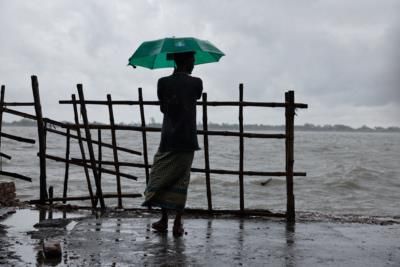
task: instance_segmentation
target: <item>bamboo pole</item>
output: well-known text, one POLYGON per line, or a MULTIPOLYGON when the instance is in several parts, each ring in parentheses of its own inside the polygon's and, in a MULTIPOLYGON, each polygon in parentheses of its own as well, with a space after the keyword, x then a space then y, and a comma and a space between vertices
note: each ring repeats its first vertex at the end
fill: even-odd
MULTIPOLYGON (((238 132, 224 131, 217 131, 209 130, 206 135, 213 136, 231 136, 238 137, 242 136, 247 138, 263 138, 282 139, 286 138, 284 134, 270 134, 248 133, 243 133, 242 135, 238 132)), ((115 129, 118 130, 142 131, 151 132, 161 132, 161 128, 155 127, 146 127, 127 125, 115 125, 115 129)), ((91 129, 98 129, 109 130, 111 127, 108 125, 94 125, 92 124, 88 126, 91 129)), ((78 127, 79 128, 84 128, 84 125, 74 126, 70 124, 66 124, 66 127, 74 129, 78 127)), ((202 130, 197 130, 197 135, 203 135, 206 133, 202 130)))
MULTIPOLYGON (((243 101, 241 105, 244 107, 264 107, 279 108, 283 108, 285 107, 285 103, 267 102, 255 102, 243 101)), ((206 104, 209 106, 238 106, 239 102, 229 101, 218 101, 210 102, 210 101, 206 104)), ((297 108, 308 108, 307 104, 300 103, 296 103, 295 106, 297 108)))
POLYGON ((9 160, 13 159, 12 158, 12 157, 4 153, 0 152, 0 156, 1 158, 5 158, 9 160))
MULTIPOLYGON (((80 201, 89 200, 92 198, 89 196, 71 196, 69 197, 63 197, 59 198, 55 197, 53 198, 53 202, 61 202, 66 203, 63 201, 80 201)), ((135 193, 131 193, 129 194, 121 194, 121 197, 124 198, 138 198, 143 196, 140 194, 135 193)), ((103 196, 103 198, 115 198, 119 196, 117 194, 109 193, 104 193, 103 196)), ((34 204, 39 203, 39 200, 29 200, 28 203, 30 204, 34 204)))
POLYGON ((209 154, 208 133, 207 135, 208 128, 208 124, 207 107, 206 102, 207 104, 207 93, 203 93, 202 95, 203 109, 203 126, 204 136, 203 134, 204 140, 204 156, 205 168, 206 184, 207 198, 208 210, 211 211, 213 210, 212 205, 212 198, 210 180, 210 171, 209 154))
POLYGON ((102 170, 101 172, 102 166, 102 134, 101 129, 98 129, 98 161, 97 165, 98 169, 98 173, 100 182, 101 182, 102 176, 102 170))
MULTIPOLYGON (((223 216, 230 215, 243 217, 244 216, 258 216, 256 217, 262 216, 267 217, 284 218, 285 214, 278 213, 274 213, 268 210, 251 210, 247 209, 243 211, 237 210, 218 210, 214 209, 210 214, 214 216, 223 215, 223 216)), ((192 209, 188 208, 187 210, 185 207, 185 214, 200 215, 205 215, 209 216, 210 212, 206 210, 198 209, 192 209)))
MULTIPOLYGON (((286 176, 286 172, 270 172, 252 171, 244 171, 242 172, 244 176, 268 176, 281 177, 286 176)), ((239 171, 235 170, 230 170, 214 169, 210 169, 210 174, 215 174, 234 175, 239 175, 240 173, 239 171)), ((306 176, 306 172, 293 172, 294 176, 306 176)), ((194 168, 191 169, 192 172, 197 172, 204 173, 205 171, 204 169, 194 168)))
POLYGON ((293 176, 294 154, 294 117, 295 113, 294 100, 294 91, 289 91, 285 93, 285 101, 287 105, 285 112, 286 136, 287 136, 285 144, 286 150, 285 148, 286 154, 286 167, 287 201, 287 209, 286 213, 287 215, 287 219, 290 223, 295 221, 295 201, 293 191, 293 176))
MULTIPOLYGON (((102 138, 101 129, 99 129, 97 130, 98 138, 98 145, 97 143, 98 149, 98 161, 96 161, 98 174, 98 178, 101 184, 102 180, 102 170, 101 172, 102 166, 102 144, 101 146, 102 138)), ((95 204, 97 207, 98 198, 95 198, 95 204)), ((113 162, 114 164, 112 165, 115 165, 115 162, 113 162)), ((111 147, 112 149, 112 144, 111 147)), ((97 191, 96 194, 97 196, 97 191)), ((93 140, 92 141, 93 143, 93 140)))
POLYGON ((107 94, 107 100, 109 104, 108 105, 109 115, 111 130, 112 141, 113 149, 113 155, 115 164, 114 165, 116 173, 117 190, 118 198, 118 208, 122 208, 121 188, 120 173, 119 175, 118 154, 116 149, 117 143, 116 144, 115 124, 113 110, 112 105, 111 103, 112 99, 110 94, 107 94))
POLYGON ((4 106, 33 106, 36 104, 33 102, 4 102, 4 104, 3 102, 4 106))
MULTIPOLYGON (((86 163, 91 163, 90 160, 86 161, 85 159, 86 164, 81 161, 83 160, 76 160, 72 159, 68 161, 70 162, 68 163, 83 167, 90 168, 92 167, 86 163)), ((60 162, 66 162, 66 159, 59 157, 51 155, 46 154, 46 158, 52 160, 60 162)), ((120 177, 126 178, 132 180, 137 180, 137 178, 136 176, 120 172, 120 177)), ((116 175, 116 172, 108 169, 101 168, 101 170, 104 174, 105 173, 113 175, 116 175)), ((110 164, 112 165, 116 164, 114 163, 110 164)), ((97 167, 96 170, 98 170, 97 167)))
MULTIPOLYGON (((4 103, 5 91, 5 85, 1 85, 0 102, 0 107, 4 108, 3 107, 4 103)), ((4 157, 8 159, 11 159, 11 157, 5 154, 0 152, 0 166, 0 170, 2 170, 2 158, 4 157)), ((2 129, 3 115, 3 109, 1 109, 0 112, 0 133, 2 133, 2 129)), ((0 150, 1 152, 1 137, 0 135, 0 150)))
POLYGON ((32 179, 26 176, 11 172, 0 170, 0 175, 8 176, 11 177, 19 179, 30 182, 32 182, 32 179))
MULTIPOLYGON (((282 176, 286 176, 286 172, 273 172, 251 171, 243 171, 243 175, 246 176, 273 176, 277 177, 282 176)), ((239 175, 239 171, 237 170, 212 169, 209 170, 210 174, 218 174, 235 175, 239 175)), ((119 166, 145 168, 145 165, 142 163, 120 162, 119 161, 119 166)), ((203 173, 207 173, 205 169, 197 168, 191 168, 191 172, 203 173)), ((293 175, 296 176, 306 176, 306 172, 294 172, 293 175)), ((115 163, 111 161, 102 161, 101 163, 104 165, 114 165, 115 163)), ((80 159, 72 158, 71 161, 76 162, 84 162, 80 159)), ((150 163, 148 166, 150 169, 152 166, 150 163)), ((88 162, 86 159, 86 163, 88 162)))
POLYGON ((242 104, 243 100, 243 85, 244 84, 240 83, 239 88, 239 134, 240 132, 239 141, 239 172, 240 200, 240 211, 244 211, 244 183, 243 179, 244 163, 244 144, 243 133, 244 129, 243 122, 243 108, 242 104))
POLYGON ((85 127, 85 131, 86 139, 88 139, 87 145, 88 149, 91 167, 93 174, 94 179, 95 181, 97 196, 100 202, 101 209, 105 209, 105 205, 104 200, 102 196, 102 190, 100 181, 99 181, 96 169, 95 158, 92 144, 91 139, 91 135, 90 130, 88 126, 89 125, 84 96, 82 84, 77 84, 77 89, 79 97, 82 119, 85 127))
MULTIPOLYGON (((264 107, 281 108, 285 108, 285 103, 269 102, 253 102, 247 101, 242 103, 242 106, 264 107)), ((236 101, 209 101, 206 106, 238 106, 239 103, 236 101)), ((140 105, 140 101, 119 100, 115 100, 111 103, 114 105, 140 105)), ((107 105, 107 101, 97 100, 86 100, 84 104, 93 105, 107 105)), ((158 106, 160 101, 143 101, 143 105, 151 105, 158 106)), ((307 104, 299 103, 295 103, 295 108, 307 108, 308 106, 307 104)), ((71 104, 74 102, 70 100, 60 100, 58 104, 71 104)), ((195 105, 202 105, 202 101, 198 101, 195 105)))
POLYGON ((49 197, 48 200, 50 205, 54 204, 53 203, 53 192, 54 194, 53 186, 49 186, 49 195, 48 193, 49 197))
POLYGON ((28 114, 28 113, 21 112, 13 109, 5 108, 4 106, 0 108, 2 109, 1 110, 6 113, 12 114, 18 116, 30 119, 35 120, 37 119, 35 115, 28 114))
MULTIPOLYGON (((143 154, 143 158, 145 166, 146 184, 148 183, 149 177, 148 157, 147 148, 147 141, 146 130, 143 130, 142 133, 143 154)), ((138 94, 140 111, 141 121, 141 125, 144 129, 146 128, 146 124, 145 117, 143 101, 142 88, 139 87, 138 90, 138 94)))
POLYGON ((46 160, 45 156, 46 152, 45 130, 42 113, 42 109, 40 99, 39 89, 39 85, 37 76, 31 76, 32 89, 33 93, 34 103, 37 125, 38 134, 39 148, 40 172, 40 198, 43 203, 48 197, 47 192, 46 177, 46 160))
MULTIPOLYGON (((91 196, 91 200, 92 208, 96 208, 96 204, 93 195, 93 193, 90 178, 88 168, 86 164, 83 164, 85 176, 86 178, 89 195, 91 196)), ((80 129, 81 128, 77 128, 76 130, 77 132, 78 142, 80 149, 82 158, 85 162, 86 158, 81 134, 80 129)), ((76 124, 79 124, 79 117, 76 103, 74 100, 73 105, 74 115, 74 119, 76 124)), ((74 94, 72 94, 72 100, 76 99, 74 94)))
MULTIPOLYGON (((123 147, 117 146, 117 150, 133 154, 138 155, 142 155, 142 153, 134 150, 128 149, 123 147)), ((112 144, 109 144, 101 142, 101 140, 92 140, 90 141, 94 144, 96 144, 101 147, 103 146, 109 148, 113 148, 112 144)), ((49 128, 48 127, 47 131, 53 133, 65 136, 67 134, 61 131, 49 128)), ((70 133, 70 137, 74 139, 78 139, 78 136, 71 134, 70 133)), ((88 141, 87 139, 82 137, 82 141, 88 141)), ((66 129, 73 129, 73 127, 66 127, 66 129)), ((100 131, 103 130, 99 128, 96 130, 100 131)))
POLYGON ((32 144, 35 144, 35 140, 33 139, 26 138, 17 136, 14 135, 1 132, 0 131, 0 136, 6 138, 21 142, 32 144))
MULTIPOLYGON (((113 100, 112 103, 112 105, 140 105, 140 101, 120 100, 113 100)), ((85 100, 85 104, 90 105, 106 105, 108 104, 107 101, 101 100, 85 100)), ((143 104, 146 105, 151 105, 158 106, 160 102, 158 101, 143 101, 143 104)), ((73 102, 74 101, 68 100, 59 100, 59 104, 72 104, 73 102)))
MULTIPOLYGON (((66 198, 67 196, 68 185, 69 173, 69 168, 70 150, 70 129, 67 129, 66 138, 66 149, 65 160, 66 158, 65 167, 64 183, 63 190, 63 198, 66 198)), ((62 203, 66 203, 65 201, 62 203)))
MULTIPOLYGON (((113 161, 109 161, 101 160, 101 162, 98 160, 96 160, 97 165, 98 164, 107 165, 111 165, 118 164, 121 168, 121 166, 130 167, 134 167, 145 168, 146 166, 145 164, 141 163, 123 162, 119 162, 117 163, 113 161)), ((82 159, 74 158, 70 159, 75 162, 83 162, 82 159)), ((150 163, 148 166, 149 167, 151 167, 150 163)), ((87 163, 88 161, 89 160, 84 161, 87 163)))

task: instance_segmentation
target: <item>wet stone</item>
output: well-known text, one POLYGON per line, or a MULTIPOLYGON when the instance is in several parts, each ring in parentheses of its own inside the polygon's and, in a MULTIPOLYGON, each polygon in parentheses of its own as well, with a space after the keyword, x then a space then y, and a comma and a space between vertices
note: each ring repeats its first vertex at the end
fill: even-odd
POLYGON ((60 228, 66 227, 71 221, 71 219, 45 219, 47 220, 43 220, 40 222, 35 224, 34 227, 37 228, 49 227, 60 228))
POLYGON ((51 240, 49 241, 44 241, 43 244, 43 251, 46 258, 57 258, 61 257, 62 254, 60 242, 59 241, 51 240))
POLYGON ((0 205, 0 220, 2 220, 6 218, 10 215, 16 212, 16 209, 13 207, 1 207, 0 205))

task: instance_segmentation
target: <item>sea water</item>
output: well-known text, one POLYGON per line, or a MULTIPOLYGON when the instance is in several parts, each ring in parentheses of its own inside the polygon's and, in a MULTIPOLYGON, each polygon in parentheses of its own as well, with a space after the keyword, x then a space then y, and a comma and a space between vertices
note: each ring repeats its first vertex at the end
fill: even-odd
MULTIPOLYGON (((296 210, 338 214, 359 214, 363 215, 396 216, 400 215, 400 133, 323 132, 306 132, 296 131, 295 135, 294 172, 307 172, 307 177, 294 177, 294 191, 296 203, 296 210)), ((3 171, 15 172, 33 178, 31 183, 0 175, 0 181, 16 181, 17 197, 21 200, 37 199, 39 195, 39 171, 38 144, 28 144, 2 138, 1 151, 11 156, 11 160, 1 158, 1 167, 3 171)), ((285 177, 272 177, 244 176, 245 209, 268 209, 274 211, 284 211, 286 206, 286 186, 285 177)), ((253 139, 245 138, 244 170, 253 171, 285 171, 285 147, 284 140, 266 139, 253 139)), ((221 137, 209 136, 210 167, 217 169, 239 170, 239 137, 221 137)), ((211 175, 211 186, 213 207, 217 209, 239 209, 239 181, 237 175, 211 175)), ((189 189, 187 206, 193 208, 207 208, 205 175, 201 173, 192 173, 189 189)), ((62 196, 63 185, 65 173, 65 163, 46 159, 47 185, 54 187, 54 196, 62 196)), ((70 165, 69 171, 68 196, 88 195, 88 189, 84 172, 82 167, 70 165)), ((145 186, 145 172, 143 168, 121 167, 121 172, 137 176, 137 181, 121 178, 123 193, 143 193, 145 186)), ((119 146, 135 150, 142 151, 142 137, 140 132, 117 131, 117 142, 119 146)), ((65 158, 66 137, 47 132, 47 154, 65 158)), ((33 127, 3 127, 4 132, 32 139, 37 139, 37 129, 33 127)), ((151 163, 159 143, 160 133, 147 133, 149 161, 151 163)), ((116 180, 115 176, 102 173, 103 192, 116 192, 116 180)), ((121 162, 143 163, 143 157, 119 151, 118 155, 121 162)), ((139 207, 144 198, 124 199, 123 206, 131 208, 139 207)), ((202 150, 196 152, 193 167, 204 168, 204 154, 202 150)), ((79 146, 76 140, 71 139, 71 158, 81 158, 79 146)), ((103 160, 113 160, 112 150, 103 146, 103 160)), ((111 144, 111 135, 109 131, 102 130, 102 141, 111 144)), ((117 205, 115 200, 106 199, 106 205, 117 205)), ((97 140, 97 131, 92 131, 92 138, 97 140)), ((202 148, 202 136, 198 137, 202 148)), ((102 167, 113 170, 113 166, 102 167)), ((269 134, 278 132, 262 131, 269 134)), ((97 146, 93 147, 97 156, 97 146)), ((92 187, 94 182, 91 173, 92 187)))

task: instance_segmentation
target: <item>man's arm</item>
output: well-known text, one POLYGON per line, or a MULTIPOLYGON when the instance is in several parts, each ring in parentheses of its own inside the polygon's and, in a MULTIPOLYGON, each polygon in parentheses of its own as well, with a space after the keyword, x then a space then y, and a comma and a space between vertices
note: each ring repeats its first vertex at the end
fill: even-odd
POLYGON ((197 93, 196 91, 197 95, 196 94, 197 99, 200 99, 202 95, 203 90, 203 86, 202 81, 199 77, 198 80, 197 93))
POLYGON ((165 108, 163 104, 163 94, 162 96, 163 90, 163 84, 162 79, 159 79, 157 85, 157 95, 158 99, 160 102, 160 110, 163 114, 165 112, 165 108))

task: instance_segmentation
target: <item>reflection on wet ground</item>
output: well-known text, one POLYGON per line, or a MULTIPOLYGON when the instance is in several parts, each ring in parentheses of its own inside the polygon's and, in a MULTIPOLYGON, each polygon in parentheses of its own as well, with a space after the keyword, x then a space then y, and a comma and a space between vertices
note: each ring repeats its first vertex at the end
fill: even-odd
MULTIPOLYGON (((28 235, 22 232, 32 231, 32 223, 19 222, 32 211, 20 211, 0 223, 8 225, 7 236, 0 235, 0 239, 11 244, 7 253, 0 250, 1 257, 7 257, 8 253, 14 253, 15 259, 10 258, 5 260, 19 266, 53 265, 64 266, 151 266, 155 265, 192 266, 260 266, 264 265, 279 266, 397 266, 400 262, 400 233, 399 224, 379 225, 375 224, 320 222, 299 222, 295 224, 289 224, 281 220, 254 218, 185 218, 185 235, 180 238, 173 238, 171 229, 172 221, 168 233, 162 234, 151 231, 151 223, 155 220, 154 215, 148 214, 143 216, 124 214, 117 216, 108 216, 97 218, 93 216, 71 219, 61 227, 44 228, 28 235), (40 243, 42 238, 54 238, 62 242, 62 258, 57 262, 45 262, 40 252, 40 243), (11 226, 18 221, 19 226, 11 226)), ((60 218, 61 214, 53 214, 53 218, 60 218)))

